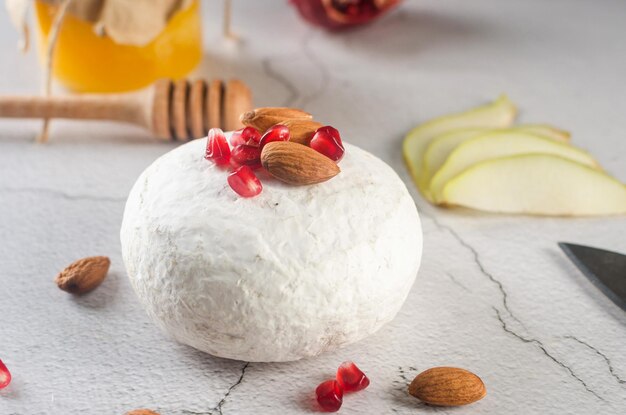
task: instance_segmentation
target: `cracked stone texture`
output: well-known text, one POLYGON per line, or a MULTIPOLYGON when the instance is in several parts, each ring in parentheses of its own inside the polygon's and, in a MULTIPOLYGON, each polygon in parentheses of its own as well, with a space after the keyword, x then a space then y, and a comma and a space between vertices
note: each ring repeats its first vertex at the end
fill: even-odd
MULTIPOLYGON (((13 372, 14 382, 0 393, 0 414, 121 414, 130 409, 147 406, 164 414, 204 414, 313 413, 312 390, 345 359, 354 359, 373 381, 367 391, 346 396, 340 413, 569 414, 623 414, 626 406, 626 314, 596 290, 558 250, 556 241, 572 241, 626 252, 625 218, 567 219, 514 217, 434 209, 413 192, 422 215, 425 237, 423 264, 414 288, 398 317, 375 335, 351 347, 313 359, 285 364, 254 364, 217 359, 171 341, 152 324, 136 302, 122 267, 118 234, 125 197, 136 177, 149 163, 174 145, 151 142, 140 129, 109 124, 52 122, 52 141, 44 146, 31 143, 41 124, 35 121, 1 121, 0 134, 0 357, 13 372), (454 365, 472 370, 484 379, 489 393, 485 399, 465 409, 428 408, 407 395, 406 386, 418 372, 435 365, 454 365), (77 299, 57 289, 52 279, 67 263, 86 255, 110 255, 111 273, 100 289, 77 299)), ((252 85, 258 105, 297 105, 340 128, 346 138, 389 162, 409 184, 399 150, 402 135, 418 121, 490 100, 504 90, 520 105, 522 121, 550 122, 573 131, 573 142, 591 151, 608 171, 626 182, 626 129, 623 75, 626 71, 624 12, 626 3, 617 1, 497 1, 427 0, 410 2, 370 28, 331 35, 304 25, 283 2, 234 2, 234 28, 245 41, 237 45, 221 40, 218 6, 205 11, 206 57, 196 74, 207 76, 238 76, 252 85)), ((3 9, 0 13, 0 90, 3 94, 38 92, 39 69, 33 52, 22 57, 14 48, 17 38, 3 9)))

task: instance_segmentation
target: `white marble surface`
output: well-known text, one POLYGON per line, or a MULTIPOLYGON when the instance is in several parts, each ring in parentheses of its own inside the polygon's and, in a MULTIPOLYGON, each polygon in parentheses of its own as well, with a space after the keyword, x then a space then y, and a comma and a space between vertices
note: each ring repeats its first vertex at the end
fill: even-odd
MULTIPOLYGON (((523 218, 434 209, 413 192, 422 215, 425 232, 424 260, 415 285, 399 316, 372 337, 338 352, 290 364, 252 364, 213 358, 167 339, 149 320, 136 301, 122 266, 118 234, 125 197, 136 177, 155 158, 173 146, 152 142, 139 130, 114 125, 54 122, 50 144, 33 144, 39 122, 0 121, 0 356, 13 372, 14 382, 0 393, 0 414, 119 414, 138 407, 150 407, 164 414, 217 414, 308 413, 314 411, 311 395, 316 384, 330 376, 341 360, 354 359, 373 381, 367 391, 346 397, 340 413, 569 414, 623 414, 626 407, 626 315, 599 292, 562 256, 554 243, 563 239, 626 252, 625 218, 574 219, 523 218), (406 394, 407 381, 420 371, 436 365, 457 365, 481 375, 489 391, 485 400, 465 408, 439 409, 423 406, 406 394), (52 281, 57 271, 76 258, 95 254, 111 256, 112 266, 108 280, 94 293, 77 299, 58 290, 52 281)), ((254 86, 257 104, 301 106, 341 129, 345 137, 389 162, 409 184, 399 151, 401 136, 416 123, 436 115, 476 105, 506 91, 521 107, 523 121, 548 121, 572 131, 575 143, 593 152, 609 172, 626 181, 625 98, 626 48, 625 3, 619 0, 490 1, 436 0, 409 1, 400 9, 367 29, 334 36, 308 27, 281 1, 235 2, 235 27, 245 41, 237 46, 221 41, 217 6, 205 11, 207 56, 198 73, 211 76, 237 75, 254 86)), ((0 92, 25 93, 38 90, 39 69, 33 53, 21 57, 14 48, 17 39, 3 10, 0 14, 0 92)))

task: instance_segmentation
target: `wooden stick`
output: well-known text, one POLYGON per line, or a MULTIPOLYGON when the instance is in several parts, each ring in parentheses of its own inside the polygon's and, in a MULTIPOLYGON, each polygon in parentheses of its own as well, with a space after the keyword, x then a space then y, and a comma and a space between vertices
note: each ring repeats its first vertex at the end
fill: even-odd
MULTIPOLYGON (((47 39, 47 45, 45 66, 43 82, 43 94, 46 98, 51 95, 51 88, 54 56, 54 52, 58 37, 66 12, 71 0, 64 0, 55 14, 47 39)), ((42 128, 42 130, 37 139, 38 142, 45 142, 48 140, 49 130, 49 118, 44 118, 42 128)))
POLYGON ((231 28, 232 18, 232 5, 231 0, 225 0, 224 3, 223 29, 223 34, 226 38, 236 40, 238 39, 238 36, 232 32, 232 26, 231 28))

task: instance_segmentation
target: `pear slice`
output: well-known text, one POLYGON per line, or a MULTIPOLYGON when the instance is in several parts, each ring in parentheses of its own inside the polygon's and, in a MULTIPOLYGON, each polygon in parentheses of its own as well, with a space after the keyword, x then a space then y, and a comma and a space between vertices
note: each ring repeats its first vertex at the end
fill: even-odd
POLYGON ((580 216, 626 214, 626 186, 603 172, 590 167, 555 155, 537 154, 524 154, 488 160, 473 166, 448 182, 443 189, 443 201, 447 204, 458 205, 491 212, 545 215, 580 216))
POLYGON ((435 202, 442 202, 442 190, 448 181, 473 165, 490 159, 518 154, 533 153, 554 154, 590 166, 597 166, 597 162, 586 152, 573 146, 529 133, 512 130, 506 130, 492 132, 466 141, 458 146, 448 157, 444 164, 433 177, 430 183, 430 193, 435 202))
POLYGON ((452 130, 464 128, 504 128, 510 126, 514 119, 517 111, 507 96, 503 95, 492 103, 463 112, 446 116, 439 117, 419 125, 408 133, 403 142, 403 155, 409 170, 415 182, 423 193, 428 191, 426 183, 420 187, 420 177, 423 167, 423 154, 428 144, 433 137, 452 130))
POLYGON ((437 136, 432 139, 424 151, 422 171, 420 177, 420 183, 424 186, 429 186, 431 179, 445 162, 450 153, 460 144, 468 140, 494 131, 493 129, 477 128, 469 128, 465 129, 455 130, 437 136))
POLYGON ((565 142, 570 142, 571 134, 567 131, 557 128, 547 124, 527 124, 525 125, 521 125, 514 127, 519 131, 527 132, 545 137, 550 138, 554 140, 565 142))
MULTIPOLYGON (((460 144, 470 139, 486 133, 496 131, 492 130, 477 128, 471 128, 467 129, 455 130, 438 136, 432 139, 424 152, 422 173, 419 181, 429 186, 431 179, 443 165, 451 152, 460 144)), ((537 135, 559 141, 568 142, 570 138, 570 134, 565 131, 546 124, 530 124, 510 127, 516 131, 528 132, 537 135)))

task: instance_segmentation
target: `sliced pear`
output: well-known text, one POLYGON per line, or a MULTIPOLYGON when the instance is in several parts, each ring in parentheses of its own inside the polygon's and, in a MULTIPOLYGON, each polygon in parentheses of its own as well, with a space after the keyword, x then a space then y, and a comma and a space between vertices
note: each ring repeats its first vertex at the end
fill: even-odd
MULTIPOLYGON (((420 179, 421 183, 429 186, 431 179, 443 165, 451 152, 460 144, 470 139, 494 130, 476 128, 456 130, 438 136, 432 139, 430 143, 425 150, 423 160, 423 170, 420 179)), ((570 137, 569 133, 565 131, 546 124, 529 124, 510 127, 517 131, 527 132, 544 137, 564 142, 568 142, 570 137)))
POLYGON ((596 169, 555 155, 537 154, 523 154, 488 160, 473 166, 448 182, 443 189, 443 201, 448 204, 457 205, 493 212, 572 216, 626 214, 626 187, 617 180, 596 169))
MULTIPOLYGON (((492 103, 468 111, 446 116, 439 117, 422 124, 410 131, 405 138, 403 144, 403 155, 410 172, 416 184, 420 187, 420 177, 423 167, 423 154, 428 144, 433 137, 452 130, 463 128, 502 128, 510 126, 516 116, 516 108, 504 94, 492 103)), ((420 190, 428 192, 427 186, 421 186, 420 190)))
POLYGON ((491 132, 466 141, 458 146, 455 150, 451 152, 444 164, 433 177, 430 183, 430 193, 435 202, 442 202, 442 190, 448 181, 473 165, 491 159, 518 154, 533 153, 553 154, 590 166, 597 166, 596 161, 586 152, 573 146, 533 134, 511 130, 491 132))
POLYGON ((492 129, 478 128, 469 128, 465 129, 455 130, 434 137, 427 146, 424 152, 422 172, 420 176, 420 183, 424 186, 429 186, 431 179, 444 163, 448 156, 457 146, 466 141, 493 131, 492 129))
POLYGON ((526 125, 522 125, 515 127, 518 131, 522 131, 531 133, 564 142, 570 142, 571 134, 567 131, 545 124, 528 124, 526 125))

